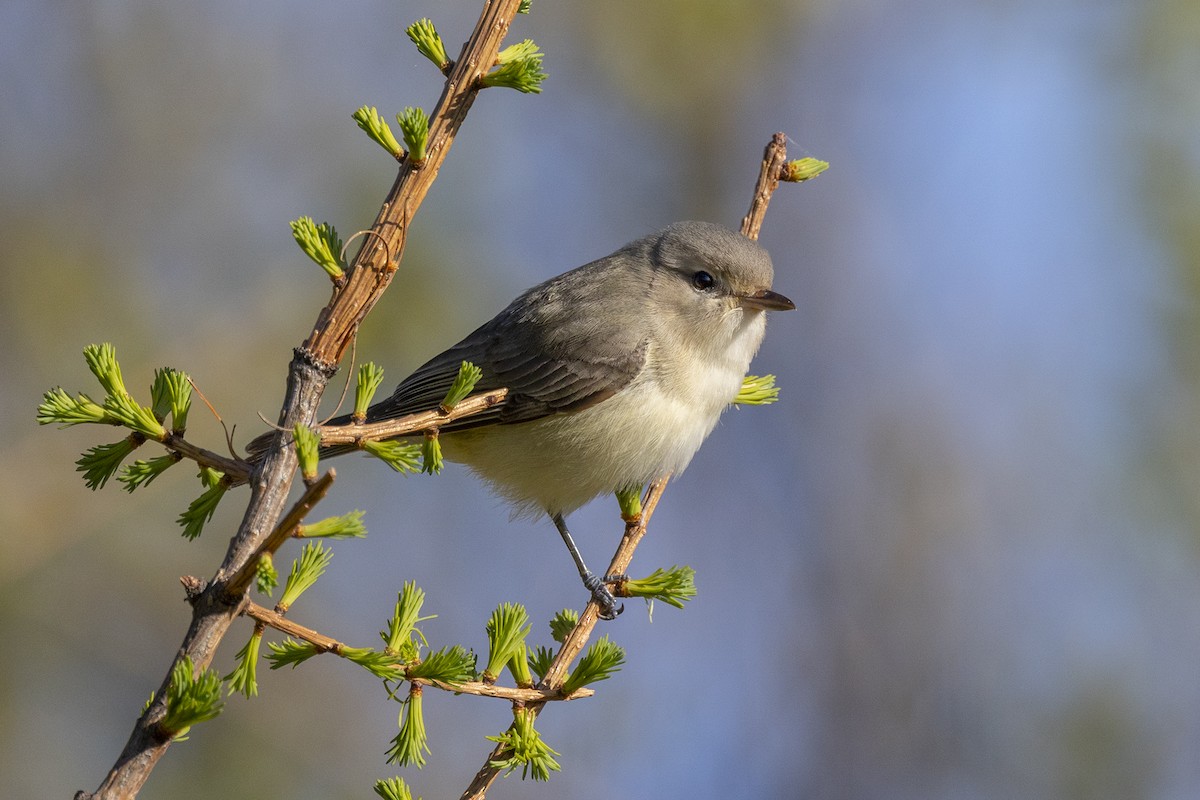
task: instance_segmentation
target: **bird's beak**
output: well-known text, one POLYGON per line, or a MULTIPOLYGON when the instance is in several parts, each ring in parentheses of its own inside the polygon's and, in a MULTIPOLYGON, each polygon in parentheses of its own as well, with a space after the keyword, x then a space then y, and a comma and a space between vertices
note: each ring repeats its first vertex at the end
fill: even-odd
POLYGON ((770 290, 762 290, 748 294, 738 295, 737 300, 742 307, 751 309, 775 311, 794 310, 796 305, 789 298, 770 290))

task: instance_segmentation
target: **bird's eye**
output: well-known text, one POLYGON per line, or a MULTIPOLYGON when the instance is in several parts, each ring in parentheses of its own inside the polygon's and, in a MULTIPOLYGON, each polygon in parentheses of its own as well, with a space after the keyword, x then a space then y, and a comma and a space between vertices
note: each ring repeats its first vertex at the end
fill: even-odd
POLYGON ((711 274, 705 271, 697 271, 692 277, 691 281, 693 286, 699 290, 707 290, 712 288, 715 284, 715 280, 711 274))

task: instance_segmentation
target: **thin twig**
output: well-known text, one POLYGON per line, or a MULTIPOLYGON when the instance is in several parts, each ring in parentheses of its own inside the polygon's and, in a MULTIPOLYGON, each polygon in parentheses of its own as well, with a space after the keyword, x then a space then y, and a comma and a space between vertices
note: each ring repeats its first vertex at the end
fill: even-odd
POLYGON ((756 241, 771 198, 778 185, 786 160, 787 135, 780 132, 773 135, 771 142, 766 146, 750 209, 742 222, 741 231, 744 236, 756 241))
POLYGON ((225 590, 228 601, 233 604, 243 595, 255 576, 258 564, 263 554, 274 554, 285 541, 292 537, 307 515, 326 494, 336 478, 336 471, 332 468, 306 488, 305 492, 296 502, 288 513, 277 524, 268 537, 264 540, 253 558, 248 559, 226 582, 225 590))
POLYGON ((340 444, 357 444, 368 441, 378 441, 415 434, 442 426, 450 422, 481 413, 499 404, 507 395, 508 389, 502 388, 471 396, 461 401, 449 411, 437 409, 379 422, 333 426, 325 426, 320 429, 320 442, 322 446, 340 444))
MULTIPOLYGON (((527 703, 539 703, 576 700, 594 695, 594 691, 585 687, 578 689, 569 695, 565 695, 558 689, 507 687, 476 681, 453 683, 422 678, 405 679, 456 694, 470 694, 527 703)), ((346 648, 346 644, 297 623, 275 611, 252 602, 247 602, 242 613, 258 622, 300 640, 313 644, 319 652, 330 652, 340 656, 346 648)))
POLYGON ((246 462, 229 458, 193 444, 177 434, 170 432, 162 442, 164 447, 202 465, 221 471, 230 480, 233 485, 244 483, 248 480, 250 472, 249 466, 246 462))

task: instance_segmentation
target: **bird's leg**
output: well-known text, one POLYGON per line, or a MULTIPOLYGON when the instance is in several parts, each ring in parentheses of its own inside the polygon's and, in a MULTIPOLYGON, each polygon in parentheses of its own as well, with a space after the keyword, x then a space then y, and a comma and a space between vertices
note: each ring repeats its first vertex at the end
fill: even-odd
POLYGON ((551 517, 574 561, 584 585, 599 608, 599 615, 602 619, 609 620, 615 619, 624 609, 623 604, 618 605, 614 596, 608 587, 605 581, 599 578, 587 568, 576 545, 568 529, 561 513, 554 513, 551 517))

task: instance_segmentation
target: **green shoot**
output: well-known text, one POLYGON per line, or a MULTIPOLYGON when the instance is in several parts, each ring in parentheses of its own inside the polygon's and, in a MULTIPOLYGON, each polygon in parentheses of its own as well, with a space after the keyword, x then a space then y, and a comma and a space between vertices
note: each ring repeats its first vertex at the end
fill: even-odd
POLYGON ((423 679, 448 683, 464 683, 475 678, 475 655, 458 644, 448 647, 442 648, 430 654, 418 663, 407 668, 407 676, 408 680, 423 679))
POLYGON ((426 433, 421 446, 422 456, 422 472, 426 474, 438 474, 443 470, 444 462, 438 436, 436 430, 426 433))
POLYGON ((228 694, 241 693, 248 699, 258 694, 258 690, 256 678, 256 668, 260 653, 263 630, 256 626, 250 638, 244 647, 240 649, 236 655, 237 665, 233 671, 223 679, 229 682, 228 694))
POLYGON ((174 665, 167 691, 167 713, 159 723, 160 730, 173 739, 185 733, 192 725, 215 718, 222 710, 220 678, 213 670, 203 670, 197 675, 191 658, 186 656, 174 665))
POLYGON ((344 277, 345 266, 341 257, 343 243, 333 226, 325 222, 317 225, 311 217, 305 216, 291 222, 294 239, 308 257, 321 267, 333 281, 340 282, 344 277))
POLYGON ((489 654, 488 663, 482 675, 482 680, 486 683, 495 683, 503 669, 516 654, 531 629, 526 610, 519 604, 502 603, 493 613, 486 626, 489 643, 489 654))
POLYGON ((454 407, 471 393, 482 376, 482 370, 470 362, 462 361, 458 374, 440 405, 442 411, 449 413, 454 407))
POLYGON ((633 597, 645 597, 651 600, 659 600, 677 608, 683 608, 683 604, 696 595, 696 589, 694 581, 695 571, 690 567, 674 567, 665 571, 660 568, 645 578, 627 580, 622 583, 623 594, 633 597))
POLYGON ((270 598, 274 588, 278 586, 279 581, 278 573, 274 565, 272 554, 264 551, 260 556, 256 568, 255 582, 257 591, 270 598))
POLYGON ((512 675, 517 686, 524 688, 531 688, 533 684, 532 676, 530 670, 528 648, 526 642, 520 641, 507 665, 509 670, 512 675))
POLYGON ((302 478, 307 485, 317 479, 320 435, 310 427, 301 423, 297 423, 294 427, 294 445, 297 455, 302 478))
POLYGON ((387 123, 380 115, 375 107, 362 106, 352 116, 360 128, 374 141, 386 150, 398 161, 404 157, 404 150, 394 136, 387 123))
POLYGON ((360 366, 358 370, 353 418, 357 423, 365 420, 367 411, 376 392, 382 381, 384 374, 383 369, 373 362, 368 362, 360 366))
POLYGON ((148 485, 168 468, 177 463, 183 458, 180 454, 174 452, 147 460, 138 460, 129 465, 117 479, 124 484, 127 491, 132 492, 141 487, 148 485))
POLYGON ((419 472, 421 468, 422 446, 397 440, 369 441, 363 442, 362 447, 367 453, 383 461, 395 471, 403 474, 419 472))
POLYGON ((309 542, 303 549, 300 559, 294 560, 281 597, 275 609, 280 613, 285 613, 306 590, 311 587, 324 572, 333 557, 332 551, 324 548, 320 542, 309 542))
POLYGON ((107 396, 122 395, 129 395, 124 385, 119 364, 116 357, 114 346, 110 342, 97 345, 93 344, 84 348, 84 356, 89 368, 104 388, 107 396))
POLYGON ((298 642, 289 637, 280 643, 272 642, 267 643, 270 651, 265 657, 270 663, 270 669, 274 670, 289 665, 294 668, 304 661, 315 656, 320 652, 316 646, 307 642, 298 642))
POLYGON ((167 433, 165 429, 155 416, 152 408, 142 406, 126 393, 121 395, 109 395, 104 402, 104 408, 108 415, 115 419, 125 426, 141 434, 147 438, 157 441, 161 441, 166 438, 167 433))
POLYGON ((640 518, 642 511, 641 497, 644 487, 640 485, 631 485, 617 490, 615 494, 619 505, 622 519, 626 521, 635 521, 640 518))
POLYGON ((402 778, 397 776, 392 778, 379 780, 375 783, 373 788, 376 794, 384 800, 412 800, 412 792, 402 778))
POLYGON ((605 635, 591 645, 561 687, 563 694, 567 695, 584 686, 607 679, 624 663, 625 652, 605 635))
POLYGON ((493 71, 484 75, 480 80, 481 84, 486 87, 502 86, 526 93, 540 93, 542 84, 547 76, 542 70, 543 55, 531 41, 507 48, 506 52, 513 51, 513 59, 502 63, 493 71))
POLYGON ((788 162, 784 166, 781 179, 787 182, 803 182, 814 178, 829 168, 829 163, 813 158, 807 157, 788 162))
POLYGON ((522 42, 508 46, 498 53, 496 62, 498 66, 525 59, 539 57, 544 57, 535 43, 531 39, 526 39, 522 42))
POLYGON ((569 608, 565 608, 557 613, 549 622, 552 638, 560 644, 565 643, 567 637, 578 623, 578 612, 569 608))
POLYGON ((329 538, 333 539, 362 538, 366 536, 366 529, 362 521, 364 512, 360 510, 355 510, 344 515, 325 519, 315 523, 303 525, 299 528, 298 537, 303 538, 329 538))
POLYGON ((420 617, 420 611, 425 599, 425 592, 416 585, 414 581, 407 581, 398 594, 393 616, 389 621, 387 631, 380 631, 380 637, 384 641, 386 651, 394 654, 407 663, 419 657, 420 646, 426 639, 416 627, 417 622, 433 617, 420 617))
POLYGON ((776 379, 774 375, 769 374, 762 376, 745 376, 740 390, 733 400, 733 404, 760 405, 770 404, 778 401, 779 391, 775 384, 776 379))
POLYGON ((171 416, 173 433, 182 434, 185 430, 192 397, 192 386, 187 374, 171 368, 157 369, 151 389, 153 414, 161 423, 169 412, 171 416))
POLYGON ((360 648, 342 647, 337 654, 361 666, 374 675, 386 681, 398 681, 404 678, 404 668, 395 655, 384 651, 376 651, 370 648, 360 648))
POLYGON ((387 763, 395 763, 405 766, 423 767, 425 763, 425 754, 430 752, 427 743, 427 735, 423 720, 422 699, 422 685, 414 683, 410 688, 409 696, 403 703, 400 714, 398 735, 392 740, 392 746, 387 752, 387 763))
POLYGON ((444 72, 450 65, 450 60, 447 55, 441 38, 432 22, 427 17, 413 23, 406 29, 406 33, 421 54, 431 61, 439 70, 444 72))
POLYGON ((87 451, 76 461, 77 471, 84 473, 85 482, 89 489, 96 490, 102 488, 118 469, 125 458, 129 456, 142 440, 135 435, 110 444, 94 446, 87 451))
POLYGON ((118 420, 111 416, 103 407, 81 392, 74 398, 59 386, 44 393, 42 402, 37 409, 37 421, 40 425, 57 424, 63 428, 86 423, 111 424, 119 424, 118 420))
POLYGON ((419 164, 425 160, 429 129, 429 119, 425 112, 419 107, 406 107, 404 111, 397 115, 397 121, 400 127, 409 158, 415 164, 419 164))
POLYGON ((536 675, 539 681, 543 679, 549 670, 556 656, 555 651, 549 647, 539 646, 529 655, 528 661, 530 670, 536 675))
POLYGON ((553 757, 557 752, 544 743, 533 724, 535 716, 533 709, 527 708, 514 708, 514 721, 509 730, 498 736, 485 737, 503 745, 505 758, 490 761, 490 765, 498 769, 506 770, 505 775, 509 774, 519 766, 522 770, 522 780, 531 774, 535 781, 548 781, 551 771, 560 771, 560 766, 553 757))
POLYGON ((221 479, 222 473, 203 466, 200 471, 201 480, 209 487, 204 493, 190 504, 187 510, 180 515, 177 521, 184 529, 182 535, 189 540, 193 540, 201 534, 204 526, 212 517, 220 501, 229 488, 221 479))

